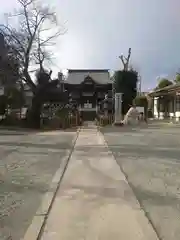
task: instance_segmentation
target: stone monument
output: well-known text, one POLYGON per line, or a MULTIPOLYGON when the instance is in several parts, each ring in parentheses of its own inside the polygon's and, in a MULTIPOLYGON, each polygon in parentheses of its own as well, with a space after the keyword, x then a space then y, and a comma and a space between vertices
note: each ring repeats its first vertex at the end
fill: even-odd
POLYGON ((121 124, 122 120, 122 93, 115 93, 115 109, 114 124, 116 125, 121 124))
POLYGON ((125 116, 123 122, 124 125, 136 125, 139 123, 138 116, 139 118, 139 113, 137 109, 136 110, 136 106, 133 105, 128 111, 125 116))

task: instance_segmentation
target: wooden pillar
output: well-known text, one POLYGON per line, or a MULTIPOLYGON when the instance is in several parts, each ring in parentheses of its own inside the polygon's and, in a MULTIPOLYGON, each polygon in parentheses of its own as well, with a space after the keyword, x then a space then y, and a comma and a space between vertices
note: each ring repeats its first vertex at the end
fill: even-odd
POLYGON ((173 120, 175 115, 175 108, 174 110, 175 104, 175 96, 174 95, 170 96, 168 107, 169 117, 169 118, 173 120))
POLYGON ((170 115, 170 112, 172 108, 171 97, 170 95, 165 95, 167 96, 164 96, 163 104, 164 108, 164 118, 168 119, 170 115))
POLYGON ((176 95, 174 95, 173 98, 173 111, 174 115, 173 116, 175 120, 176 108, 176 95))
POLYGON ((162 119, 160 120, 164 119, 165 111, 164 100, 164 96, 161 96, 159 99, 159 119, 162 119))

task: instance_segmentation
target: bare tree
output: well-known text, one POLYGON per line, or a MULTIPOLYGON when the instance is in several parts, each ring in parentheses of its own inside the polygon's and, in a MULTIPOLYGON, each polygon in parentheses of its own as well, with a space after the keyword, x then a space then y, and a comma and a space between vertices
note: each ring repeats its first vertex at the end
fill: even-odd
POLYGON ((126 58, 123 54, 118 57, 121 59, 123 65, 123 69, 124 71, 128 71, 129 67, 129 63, 131 55, 131 49, 130 47, 128 51, 128 55, 126 58))
POLYGON ((6 24, 0 24, 0 31, 4 36, 6 42, 10 51, 17 56, 20 68, 19 70, 21 78, 30 86, 33 92, 37 89, 35 84, 32 80, 30 73, 30 67, 38 64, 39 68, 43 70, 43 65, 45 61, 50 59, 51 55, 49 51, 49 47, 53 45, 55 39, 64 33, 64 29, 59 26, 57 22, 56 13, 49 8, 51 7, 43 5, 43 3, 36 0, 17 0, 19 7, 15 14, 6 14, 7 18, 6 24))
POLYGON ((19 68, 18 61, 16 57, 16 55, 12 54, 11 53, 7 48, 5 44, 4 37, 4 36, 0 34, 0 81, 2 86, 3 84, 3 87, 10 87, 15 86, 19 79, 19 68))
POLYGON ((51 59, 51 55, 53 55, 49 52, 49 48, 47 51, 46 47, 43 46, 40 35, 40 33, 38 30, 36 41, 37 45, 36 48, 37 48, 35 52, 34 50, 34 56, 35 64, 38 65, 39 65, 39 70, 40 72, 44 71, 44 65, 43 67, 44 61, 49 60, 51 59))

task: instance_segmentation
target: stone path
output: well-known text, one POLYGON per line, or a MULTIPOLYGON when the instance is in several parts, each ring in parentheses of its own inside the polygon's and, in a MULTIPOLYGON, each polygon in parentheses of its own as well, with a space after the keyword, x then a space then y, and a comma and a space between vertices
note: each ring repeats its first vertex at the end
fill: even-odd
POLYGON ((61 185, 58 191, 40 239, 42 240, 97 240, 121 240, 158 240, 155 232, 145 216, 137 201, 124 176, 112 155, 108 149, 100 132, 93 126, 82 129, 77 140, 74 151, 71 156, 69 164, 61 185))

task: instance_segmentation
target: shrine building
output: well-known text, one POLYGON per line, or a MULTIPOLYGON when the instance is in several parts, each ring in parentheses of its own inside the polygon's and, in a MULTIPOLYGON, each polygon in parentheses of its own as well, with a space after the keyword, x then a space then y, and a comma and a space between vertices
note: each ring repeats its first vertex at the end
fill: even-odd
POLYGON ((79 110, 82 114, 83 118, 87 120, 94 120, 98 107, 99 103, 103 100, 105 99, 105 95, 112 91, 112 82, 110 78, 110 74, 108 69, 69 69, 68 74, 66 78, 63 82, 63 86, 64 90, 67 90, 71 99, 75 101, 78 105, 79 110))

